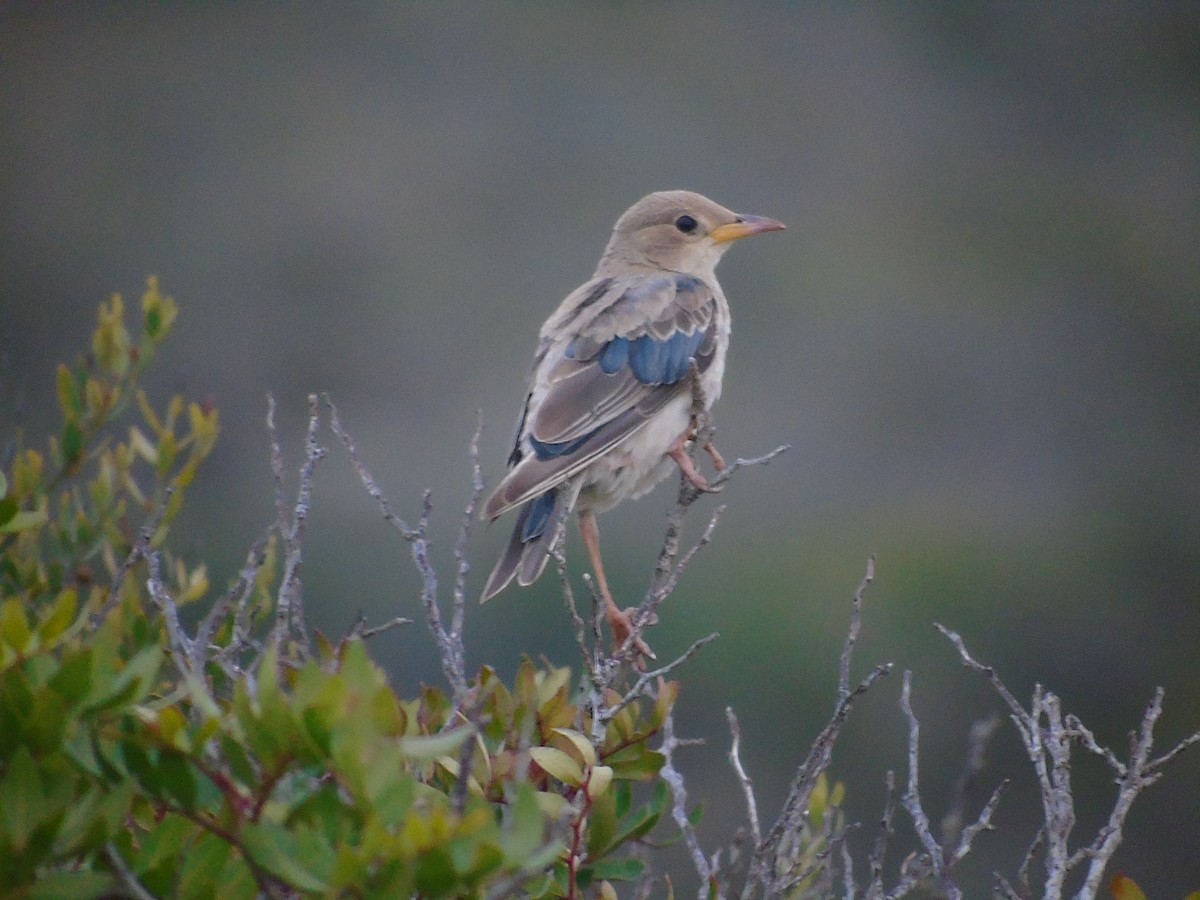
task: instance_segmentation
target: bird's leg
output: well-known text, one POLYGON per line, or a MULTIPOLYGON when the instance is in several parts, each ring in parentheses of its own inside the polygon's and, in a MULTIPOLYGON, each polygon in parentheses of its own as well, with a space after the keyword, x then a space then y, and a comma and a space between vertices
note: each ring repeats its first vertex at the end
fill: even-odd
MULTIPOLYGON (((666 453, 676 462, 684 476, 693 487, 702 492, 711 493, 719 492, 723 488, 711 486, 705 478, 697 469, 694 462, 686 451, 686 446, 694 434, 690 427, 680 435, 666 453)), ((720 455, 711 444, 706 444, 705 448, 713 458, 715 464, 720 455)), ((718 469, 725 467, 722 458, 718 469)))
MULTIPOLYGON (((597 585, 605 604, 608 621, 613 634, 615 648, 621 647, 635 630, 629 614, 633 609, 622 611, 614 602, 607 581, 602 562, 599 545, 599 534, 595 514, 590 510, 581 510, 578 514, 579 527, 596 579, 597 585)), ((639 653, 652 659, 656 656, 640 637, 634 643, 639 653)), ((640 657, 637 662, 641 669, 640 657)))
POLYGON ((704 444, 703 448, 708 454, 712 460, 715 469, 719 472, 724 470, 727 465, 723 457, 711 441, 704 444))

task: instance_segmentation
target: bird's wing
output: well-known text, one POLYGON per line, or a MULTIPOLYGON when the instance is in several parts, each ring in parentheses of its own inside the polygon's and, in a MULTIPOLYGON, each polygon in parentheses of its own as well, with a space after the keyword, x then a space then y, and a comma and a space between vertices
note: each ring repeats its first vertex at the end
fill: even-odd
POLYGON ((695 359, 702 372, 710 363, 716 348, 718 304, 714 287, 700 278, 666 272, 660 275, 601 279, 582 286, 545 325, 509 471, 485 506, 484 517, 493 518, 573 476, 602 454, 635 433, 672 398, 688 388, 689 361, 695 359))

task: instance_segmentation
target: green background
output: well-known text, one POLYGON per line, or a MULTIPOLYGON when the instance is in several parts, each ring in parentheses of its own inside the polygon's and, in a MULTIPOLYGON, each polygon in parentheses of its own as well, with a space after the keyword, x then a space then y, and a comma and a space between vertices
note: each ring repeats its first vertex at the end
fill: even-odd
MULTIPOLYGON (((1193 4, 559 4, 147 5, 6 3, 0 9, 0 422, 6 454, 15 425, 38 437, 54 419, 53 366, 86 343, 97 302, 115 289, 134 302, 151 272, 183 307, 156 386, 212 398, 222 411, 223 440, 192 491, 176 549, 207 561, 219 590, 273 514, 264 392, 275 391, 291 466, 298 465, 308 391, 328 391, 393 505, 412 520, 425 487, 434 489, 436 557, 449 584, 452 544, 468 491, 467 442, 481 408, 485 475, 499 479, 537 326, 564 295, 589 275, 617 215, 649 190, 688 187, 736 209, 784 219, 790 229, 736 246, 719 270, 734 311, 734 338, 717 425, 726 457, 756 455, 787 441, 793 451, 734 480, 715 542, 698 557, 650 638, 662 658, 715 629, 723 637, 684 668, 678 732, 709 739, 677 759, 708 810, 701 833, 711 853, 743 812, 726 754, 725 704, 736 708, 764 816, 773 819, 792 773, 831 709, 851 594, 871 553, 879 555, 855 671, 888 659, 899 669, 857 708, 834 758, 834 774, 848 782, 860 879, 883 799, 884 772, 906 770, 898 670, 913 669, 927 811, 936 822, 958 774, 971 722, 1001 707, 930 624, 952 626, 1022 699, 1044 683, 1120 754, 1156 685, 1167 687, 1160 748, 1200 727, 1200 607, 1200 6, 1193 4)), ((420 616, 410 559, 336 451, 320 470, 303 570, 310 623, 337 634, 356 617, 420 616)), ((1156 898, 1200 888, 1200 765, 1192 752, 1135 806, 1117 863, 1156 898)), ((524 652, 574 664, 570 627, 553 578, 468 611, 469 660, 511 673, 524 652)), ((982 896, 995 868, 1011 877, 1041 812, 1013 730, 1007 723, 992 744, 975 805, 1007 774, 1016 782, 962 870, 968 895, 982 896)), ((632 604, 646 585, 673 493, 669 486, 601 518, 607 564, 619 599, 632 604)), ((428 634, 416 624, 374 640, 400 689, 441 678, 428 634)), ((1078 764, 1079 834, 1091 837, 1108 811, 1110 777, 1090 760, 1078 764)), ((476 593, 508 533, 506 522, 473 534, 471 590, 476 593)), ((717 501, 702 500, 690 525, 694 538, 717 501)), ((902 822, 894 856, 913 846, 902 822)), ((692 893, 682 854, 677 885, 692 893)))

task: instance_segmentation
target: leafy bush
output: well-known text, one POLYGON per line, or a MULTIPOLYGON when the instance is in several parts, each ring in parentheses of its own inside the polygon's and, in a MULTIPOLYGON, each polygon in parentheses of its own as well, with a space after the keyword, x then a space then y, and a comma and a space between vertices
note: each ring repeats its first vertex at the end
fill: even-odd
POLYGON ((657 824, 666 802, 665 786, 637 804, 632 785, 655 778, 663 758, 649 747, 678 691, 664 683, 654 703, 633 699, 598 730, 572 695, 570 670, 523 664, 510 688, 486 667, 471 684, 473 723, 451 697, 430 687, 409 700, 395 693, 356 635, 309 650, 306 638, 271 628, 279 568, 275 537, 256 549, 243 576, 205 612, 189 636, 178 609, 208 594, 207 570, 168 555, 165 542, 191 482, 219 435, 217 411, 175 396, 157 413, 137 384, 175 320, 176 305, 149 279, 137 338, 129 333, 120 296, 102 305, 90 355, 57 371, 63 427, 46 449, 18 449, 0 474, 0 883, 4 894, 39 898, 129 893, 141 896, 236 897, 344 894, 363 896, 479 896, 498 889, 551 897, 642 871, 627 849, 657 824))
MULTIPOLYGON (((711 855, 700 846, 683 776, 675 765, 674 704, 681 686, 666 677, 716 635, 697 640, 682 656, 652 672, 637 671, 635 641, 718 523, 718 508, 696 546, 680 556, 680 528, 699 492, 684 480, 645 599, 632 616, 636 634, 611 653, 601 648, 599 619, 580 615, 559 556, 562 589, 573 616, 584 671, 576 686, 570 669, 524 662, 509 685, 488 667, 468 678, 462 639, 468 529, 483 486, 476 460, 447 627, 428 550, 428 501, 415 528, 395 516, 327 400, 327 421, 384 517, 410 546, 422 583, 418 598, 440 655, 448 690, 425 686, 409 698, 396 693, 366 651, 370 631, 360 624, 336 641, 306 631, 298 575, 322 414, 314 396, 295 505, 285 502, 282 455, 269 408, 278 517, 227 590, 212 599, 206 566, 189 564, 166 549, 170 528, 220 429, 216 409, 175 396, 157 411, 138 385, 176 319, 177 307, 150 278, 133 336, 119 295, 102 304, 89 355, 58 369, 56 387, 64 423, 44 448, 14 446, 0 463, 0 894, 15 898, 162 897, 616 897, 614 883, 631 882, 638 898, 650 895, 657 847, 682 840, 705 897, 903 897, 915 891, 958 899, 955 868, 991 823, 1008 781, 1001 781, 973 820, 959 795, 935 837, 918 788, 919 725, 910 702, 913 674, 905 671, 899 704, 908 724, 908 780, 901 797, 889 771, 885 808, 866 861, 871 881, 859 891, 842 803, 844 788, 827 777, 835 744, 856 700, 892 670, 883 663, 853 684, 850 666, 873 562, 855 594, 832 715, 807 751, 774 825, 761 825, 753 785, 740 760, 738 718, 728 709, 732 768, 746 801, 746 828, 711 855), (896 865, 885 865, 897 807, 908 815, 919 844, 896 865)), ((1026 709, 991 668, 974 659, 957 633, 938 625, 968 668, 988 679, 1017 731, 1036 778, 1044 813, 1012 884, 996 872, 993 896, 1019 900, 1034 896, 1030 873, 1038 856, 1045 870, 1042 898, 1062 898, 1069 876, 1083 882, 1075 897, 1097 897, 1133 800, 1200 737, 1197 731, 1155 758, 1150 752, 1164 692, 1156 691, 1122 761, 1040 684, 1026 709), (1073 750, 1098 758, 1113 772, 1118 793, 1108 820, 1089 842, 1075 839, 1070 775, 1073 750)), ((1118 874, 1108 888, 1120 900, 1143 897, 1134 880, 1118 874)), ((966 785, 994 724, 973 731, 966 785)), ((741 467, 769 462, 782 448, 755 460, 737 460, 717 477, 719 485, 741 467)))

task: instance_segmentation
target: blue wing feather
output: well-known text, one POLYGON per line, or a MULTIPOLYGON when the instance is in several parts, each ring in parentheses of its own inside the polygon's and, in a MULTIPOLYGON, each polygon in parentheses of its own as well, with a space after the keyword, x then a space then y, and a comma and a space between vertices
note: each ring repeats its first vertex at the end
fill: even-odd
POLYGON ((617 337, 605 344, 598 356, 598 362, 602 370, 607 374, 614 374, 626 365, 629 360, 630 344, 629 339, 622 337, 617 337))
MULTIPOLYGON (((602 361, 610 346, 622 341, 622 354, 627 354, 630 371, 641 383, 649 385, 674 384, 687 375, 689 361, 696 353, 704 339, 704 332, 698 330, 692 333, 676 332, 664 340, 658 340, 647 334, 631 342, 621 337, 610 341, 601 355, 602 361)), ((603 366, 605 371, 611 374, 613 370, 603 366)))
POLYGON ((557 489, 551 489, 529 502, 529 513, 523 524, 521 535, 522 542, 527 542, 541 535, 554 509, 555 501, 558 493, 557 489))

